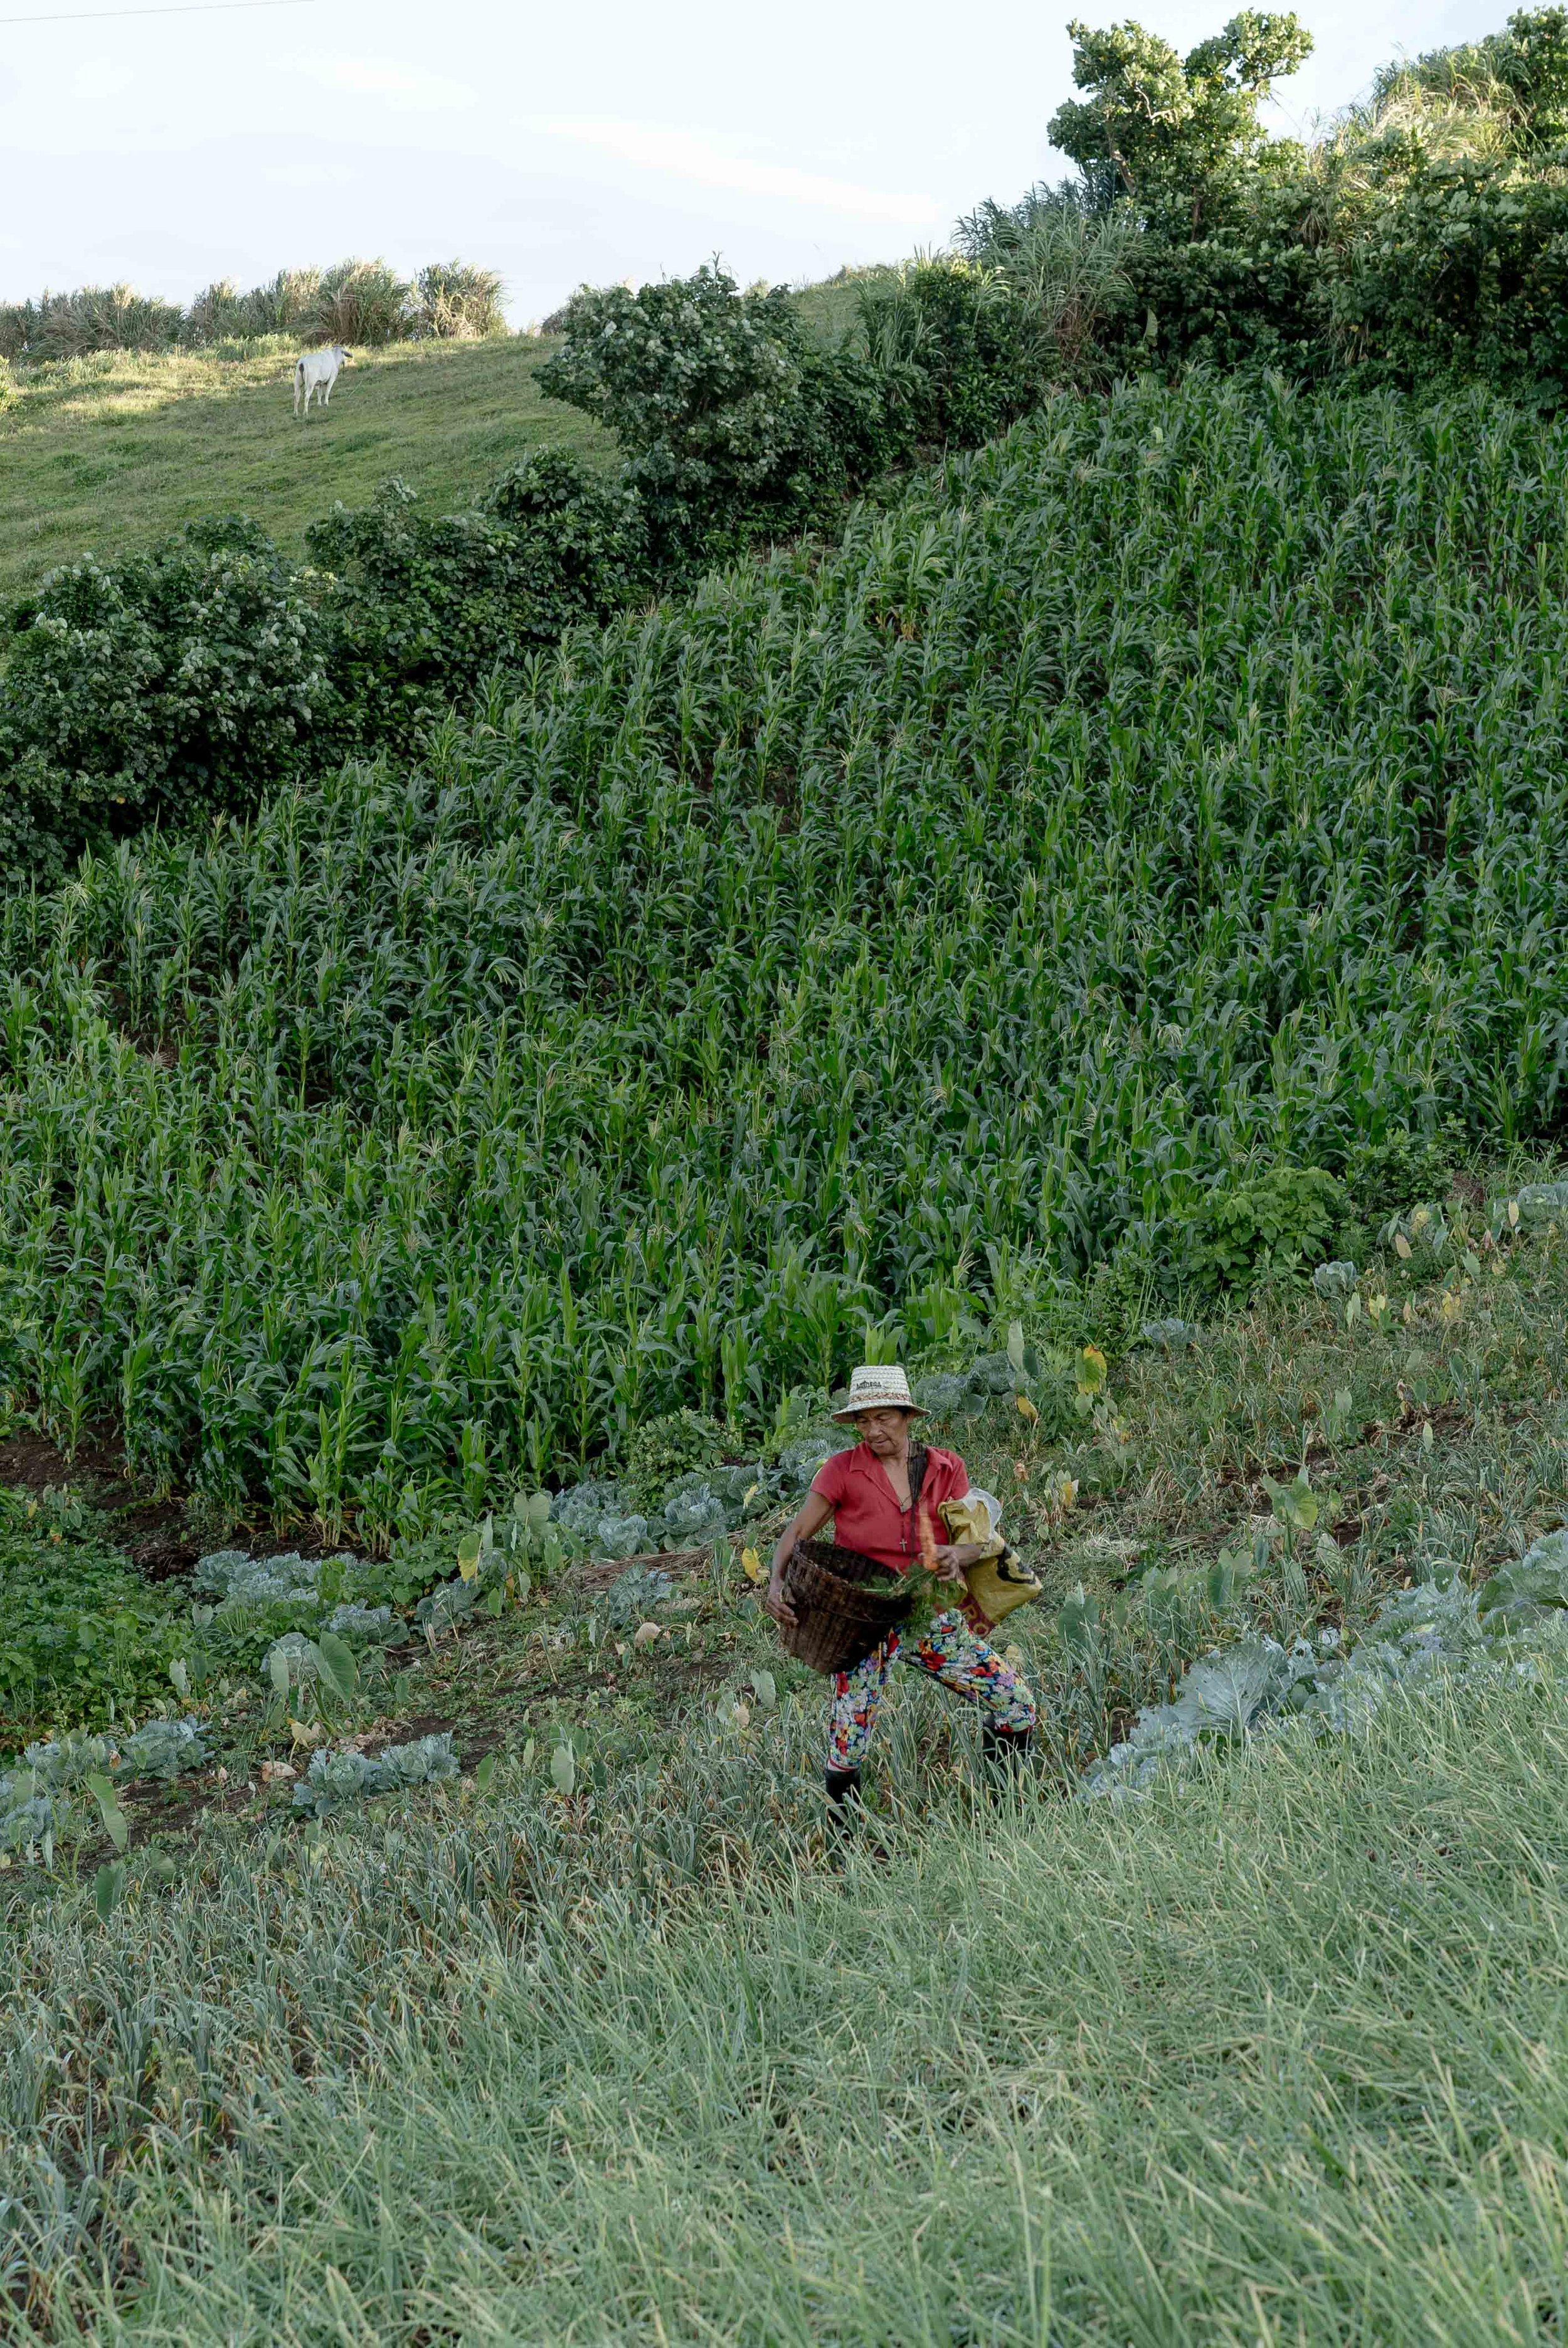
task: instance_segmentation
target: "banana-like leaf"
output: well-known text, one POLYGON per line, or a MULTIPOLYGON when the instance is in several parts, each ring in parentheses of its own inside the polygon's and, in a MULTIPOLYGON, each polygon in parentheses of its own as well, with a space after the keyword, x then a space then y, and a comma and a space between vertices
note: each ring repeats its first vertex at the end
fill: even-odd
POLYGON ((124 1852, 128 1839, 128 1823, 112 1783, 102 1773, 93 1772, 84 1781, 98 1809, 105 1829, 117 1851, 124 1852))
POLYGON ((342 1638, 331 1632, 323 1632, 315 1646, 317 1671, 322 1683, 331 1694, 346 1701, 354 1693, 358 1682, 357 1665, 353 1650, 342 1638))

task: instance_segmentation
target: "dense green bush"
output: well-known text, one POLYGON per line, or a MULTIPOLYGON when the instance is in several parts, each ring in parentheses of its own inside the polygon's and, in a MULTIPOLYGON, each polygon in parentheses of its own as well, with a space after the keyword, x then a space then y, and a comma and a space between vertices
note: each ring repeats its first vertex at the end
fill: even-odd
POLYGON ((169 1663, 189 1652, 192 1642, 188 1601, 179 1585, 149 1583, 121 1554, 105 1547, 100 1529, 80 1505, 59 1494, 38 1501, 0 1489, 0 1746, 8 1746, 42 1725, 138 1714, 150 1703, 170 1697, 169 1663))
POLYGON ((1280 1165, 1207 1196, 1194 1220, 1184 1266, 1192 1286, 1201 1293, 1236 1289, 1245 1294, 1263 1281, 1293 1276, 1355 1248, 1357 1236, 1348 1222, 1348 1200, 1343 1185, 1322 1169, 1280 1165))
POLYGON ((1366 103, 1348 108, 1311 149, 1265 135, 1258 115, 1276 78, 1295 69, 1311 45, 1294 15, 1243 14, 1184 57, 1133 22, 1097 31, 1074 23, 1074 70, 1082 95, 1058 110, 1050 135, 1081 166, 1080 184, 1054 191, 1035 188, 1016 206, 985 203, 958 226, 969 258, 1001 273, 1042 222, 1122 214, 1133 234, 1117 269, 1127 296, 1097 305, 1095 335, 1102 368, 1191 363, 1278 367, 1309 377, 1344 370, 1401 386, 1477 377, 1554 407, 1568 394, 1564 249, 1568 236, 1568 10, 1516 12, 1504 33, 1386 69, 1366 103))
POLYGON ((1464 1157, 1463 1134, 1457 1119, 1450 1119, 1435 1134, 1414 1134, 1402 1129, 1356 1144, 1347 1155, 1343 1178, 1355 1213, 1367 1223, 1382 1222, 1419 1204, 1440 1202, 1448 1194, 1464 1157))
POLYGON ((86 839, 119 835, 149 822, 252 804, 262 788, 293 772, 329 694, 315 627, 302 592, 262 532, 242 518, 192 523, 152 552, 108 567, 89 557, 59 572, 12 613, 13 638, 0 693, 0 868, 47 880, 86 839))
POLYGON ((1343 360, 1375 378, 1404 383, 1457 375, 1491 380, 1557 407, 1568 393, 1568 155, 1545 172, 1522 170, 1511 161, 1462 161, 1429 167, 1368 206, 1356 236, 1328 258, 1321 273, 1318 305, 1329 339, 1343 360))
POLYGON ((786 288, 745 293, 717 268, 703 267, 689 279, 578 292, 564 314, 565 347, 538 372, 540 388, 592 416, 617 434, 629 458, 628 479, 646 513, 656 558, 664 567, 830 520, 846 494, 886 463, 893 447, 877 371, 846 350, 825 351, 813 342, 786 288))
POLYGON ((11 654, 0 685, 0 869, 48 880, 86 843, 115 838, 148 823, 252 808, 264 789, 298 773, 305 761, 388 745, 405 746, 489 670, 519 665, 577 623, 605 618, 641 587, 648 572, 641 510, 625 481, 593 476, 569 453, 547 450, 509 469, 474 510, 425 518, 405 486, 393 480, 366 510, 337 509, 307 533, 314 571, 291 574, 265 534, 241 517, 190 525, 149 554, 109 567, 88 559, 58 572, 13 612, 11 654))
POLYGON ((394 479, 366 510, 338 508, 307 532, 319 628, 335 693, 322 747, 364 748, 382 742, 404 744, 491 668, 517 665, 579 622, 601 619, 623 603, 646 575, 645 540, 640 506, 623 482, 596 477, 568 452, 545 450, 503 475, 477 510, 427 518, 418 512, 414 493, 394 479))
POLYGON ((1016 296, 1003 273, 961 259, 930 258, 914 263, 890 283, 873 281, 861 291, 861 327, 905 445, 970 448, 994 436, 1036 402, 1043 386, 1030 308, 1016 296))

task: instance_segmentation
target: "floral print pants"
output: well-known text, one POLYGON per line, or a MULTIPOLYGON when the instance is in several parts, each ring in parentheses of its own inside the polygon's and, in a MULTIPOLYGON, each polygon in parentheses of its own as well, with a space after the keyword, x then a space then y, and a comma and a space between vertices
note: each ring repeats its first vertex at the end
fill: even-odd
POLYGON ((900 1660, 925 1672, 985 1710, 993 1726, 1020 1733, 1034 1727, 1036 1704, 1019 1673, 953 1610, 937 1616, 913 1649, 904 1650, 897 1630, 854 1669, 835 1674, 828 1717, 827 1768, 835 1772, 857 1768, 865 1759, 875 1718, 895 1660, 900 1660))

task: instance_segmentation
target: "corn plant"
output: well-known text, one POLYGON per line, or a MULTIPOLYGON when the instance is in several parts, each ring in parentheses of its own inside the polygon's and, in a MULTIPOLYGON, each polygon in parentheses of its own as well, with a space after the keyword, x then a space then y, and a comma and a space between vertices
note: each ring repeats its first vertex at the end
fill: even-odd
POLYGON ((690 599, 575 633, 432 742, 423 767, 349 767, 196 840, 151 836, 85 861, 68 888, 0 904, 0 1383, 69 1436, 112 1415, 136 1468, 207 1496, 388 1538, 623 1452, 640 1423, 690 1406, 763 1428, 779 1395, 833 1385, 863 1352, 1022 1313, 1030 1281, 1081 1274, 1119 1247, 1151 1267, 1173 1262, 1204 1198, 1250 1169, 1327 1166, 1449 1115, 1506 1146, 1563 1115, 1556 941, 1568 911, 1558 656, 1568 584, 1564 432, 1479 395, 1426 404, 1194 382, 1054 403, 1006 441, 852 519, 840 547, 739 564, 690 599))

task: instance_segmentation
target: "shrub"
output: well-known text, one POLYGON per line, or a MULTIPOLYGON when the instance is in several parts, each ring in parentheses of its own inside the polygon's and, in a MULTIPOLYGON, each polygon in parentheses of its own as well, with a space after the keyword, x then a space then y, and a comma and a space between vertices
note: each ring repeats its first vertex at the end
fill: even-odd
POLYGON ((172 346, 179 340, 184 317, 178 305, 138 294, 129 285, 118 284, 110 287, 87 286, 67 293, 45 292, 38 301, 0 305, 0 355, 9 359, 46 360, 80 356, 106 349, 154 349, 172 346))
POLYGON ((634 1434, 628 1447, 625 1478, 629 1495, 635 1508, 650 1511, 661 1505, 668 1486, 694 1470, 712 1466, 722 1459, 725 1445, 725 1430, 712 1417, 689 1407, 649 1420, 634 1434))
POLYGON ((307 314, 299 322, 304 334, 323 344, 339 343, 346 347, 380 345, 399 339, 409 331, 415 289, 382 260, 350 259, 323 272, 307 314))
POLYGON ((566 309, 567 346, 539 371, 539 386, 615 430, 630 456, 629 482, 644 504, 656 559, 676 567, 705 551, 740 546, 755 538, 794 531, 823 519, 877 460, 885 441, 880 395, 863 361, 815 347, 785 289, 740 294, 733 279, 707 266, 692 277, 641 288, 580 289, 566 309))
POLYGON ((1336 1253, 1350 1254, 1346 1222, 1348 1201, 1343 1184, 1322 1169, 1280 1166, 1208 1197, 1195 1218, 1190 1237, 1188 1269, 1193 1286, 1202 1292, 1235 1289, 1245 1293, 1266 1280, 1305 1272, 1336 1253))
POLYGON ((1540 177, 1507 160, 1441 163, 1384 192, 1369 206, 1344 250, 1328 256, 1321 274, 1319 314, 1340 357, 1378 379, 1405 384, 1457 374, 1484 379, 1558 405, 1568 391, 1568 191, 1560 171, 1540 177))
POLYGON ((89 557, 52 575, 37 596, 13 609, 14 646, 0 687, 0 865, 48 877, 87 839, 118 834, 148 820, 251 803, 261 789, 288 773, 318 716, 327 684, 308 606, 261 530, 241 517, 191 524, 149 553, 107 569, 89 557))
POLYGON ((502 281, 498 273, 456 261, 430 264, 417 273, 414 284, 412 326, 414 333, 436 338, 470 339, 502 335, 507 331, 501 305, 502 281))
POLYGON ((1447 1194, 1462 1157, 1462 1139, 1456 1127, 1450 1124, 1436 1135, 1414 1135, 1399 1129, 1375 1142, 1361 1142, 1349 1152, 1345 1169, 1345 1185, 1357 1212, 1367 1221, 1381 1220, 1423 1203, 1440 1200, 1447 1194))
POLYGON ((340 506, 306 533, 312 560, 327 577, 315 583, 335 689, 335 736, 343 747, 405 738, 491 667, 517 664, 577 623, 609 616, 644 575, 644 550, 640 511, 624 485, 598 479, 567 452, 543 451, 504 474, 478 510, 427 518, 417 512, 415 495, 398 480, 388 481, 370 507, 354 511, 340 506))
POLYGON ((888 397, 909 441, 965 448, 995 435, 1035 402, 1042 385, 1034 321, 1000 271, 959 259, 938 258, 918 261, 889 282, 872 282, 860 294, 861 328, 871 361, 886 380, 888 397))

